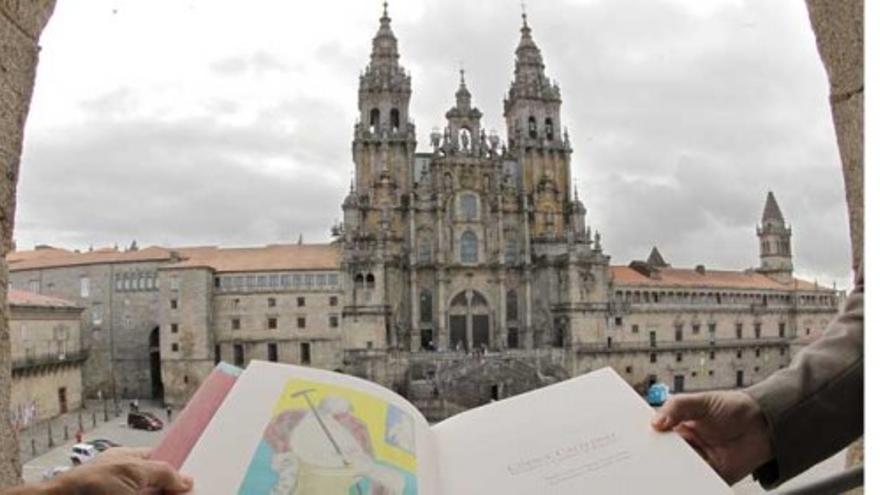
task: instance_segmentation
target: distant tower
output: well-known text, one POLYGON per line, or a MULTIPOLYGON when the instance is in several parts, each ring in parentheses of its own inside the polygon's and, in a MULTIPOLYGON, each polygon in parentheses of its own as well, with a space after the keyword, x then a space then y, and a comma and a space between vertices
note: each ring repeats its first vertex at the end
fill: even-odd
POLYGON ((788 282, 792 280, 793 266, 791 247, 791 230, 786 224, 780 208, 772 191, 767 196, 760 227, 756 230, 760 243, 760 266, 758 271, 766 274, 782 282, 788 282))

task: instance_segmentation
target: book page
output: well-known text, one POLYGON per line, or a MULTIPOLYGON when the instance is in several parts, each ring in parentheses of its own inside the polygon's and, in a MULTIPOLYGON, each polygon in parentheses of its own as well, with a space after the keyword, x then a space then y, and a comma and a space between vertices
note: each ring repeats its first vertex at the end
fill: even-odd
POLYGON ((416 495, 437 495, 430 431, 424 417, 409 403, 392 392, 370 382, 336 373, 295 366, 253 361, 238 380, 183 465, 182 471, 196 478, 196 495, 349 495, 353 494, 416 495))
POLYGON ((677 434, 659 434, 649 426, 654 411, 610 367, 570 380, 466 412, 435 425, 433 429, 438 463, 442 473, 441 490, 444 495, 513 494, 545 494, 564 495, 640 493, 666 493, 703 495, 730 494, 731 490, 703 460, 677 434))

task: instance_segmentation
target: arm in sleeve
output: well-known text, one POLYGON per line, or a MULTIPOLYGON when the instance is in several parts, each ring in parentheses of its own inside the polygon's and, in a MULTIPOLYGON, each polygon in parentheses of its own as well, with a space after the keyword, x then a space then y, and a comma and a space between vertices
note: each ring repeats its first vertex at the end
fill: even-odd
POLYGON ((863 295, 864 275, 860 273, 853 291, 847 299, 844 311, 834 319, 820 339, 803 349, 794 359, 790 366, 773 374, 765 380, 748 388, 745 392, 759 403, 768 423, 775 459, 756 470, 752 475, 766 488, 777 486, 845 447, 863 434, 864 389, 863 322, 864 306, 863 295))

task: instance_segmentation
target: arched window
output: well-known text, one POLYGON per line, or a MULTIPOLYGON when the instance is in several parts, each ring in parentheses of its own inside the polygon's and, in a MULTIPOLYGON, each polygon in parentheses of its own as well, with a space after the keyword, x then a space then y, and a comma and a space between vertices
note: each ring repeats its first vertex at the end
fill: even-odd
POLYGON ((460 246, 461 263, 474 263, 478 262, 478 240, 476 235, 471 231, 466 231, 461 235, 460 246))
POLYGON ((506 297, 506 320, 509 322, 518 320, 518 298, 517 294, 515 290, 508 290, 506 297))
POLYGON ((363 275, 364 274, 357 274, 354 279, 355 289, 361 289, 365 288, 365 279, 363 275))
POLYGON ((473 194, 462 194, 459 198, 459 213, 462 218, 469 221, 476 220, 478 216, 479 204, 477 196, 473 194))
POLYGON ((418 247, 418 261, 421 263, 430 263, 432 260, 432 253, 431 238, 430 234, 425 233, 420 236, 418 247))
POLYGON ((373 108, 370 113, 370 132, 376 132, 380 125, 380 112, 378 108, 373 108))
POLYGON ((554 126, 553 121, 550 117, 545 120, 545 133, 546 139, 550 141, 554 140, 554 126))
POLYGON ((537 139, 538 135, 537 125, 535 117, 531 116, 528 121, 528 131, 529 137, 533 139, 537 139))
POLYGON ((391 127, 393 131, 399 130, 400 126, 400 113, 398 109, 395 108, 391 110, 390 115, 391 127))
POLYGON ((432 323, 433 308, 433 304, 432 293, 427 290, 422 290, 420 297, 420 321, 423 323, 432 323))
POLYGON ((368 273, 365 280, 366 280, 366 288, 369 289, 374 289, 375 287, 375 278, 373 274, 372 273, 368 273))

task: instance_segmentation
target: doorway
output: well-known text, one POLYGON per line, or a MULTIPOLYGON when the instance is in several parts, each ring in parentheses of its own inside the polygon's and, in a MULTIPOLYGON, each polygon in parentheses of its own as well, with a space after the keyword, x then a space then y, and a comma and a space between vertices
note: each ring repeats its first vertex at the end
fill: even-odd
POLYGON ((149 336, 149 351, 150 367, 151 395, 153 399, 162 399, 164 395, 164 387, 162 379, 160 344, 160 329, 157 325, 151 332, 149 336))
POLYGON ((449 312, 450 349, 468 351, 472 349, 477 350, 488 349, 492 346, 491 329, 492 325, 491 314, 491 309, 487 300, 480 292, 468 290, 459 293, 451 300, 449 312))

